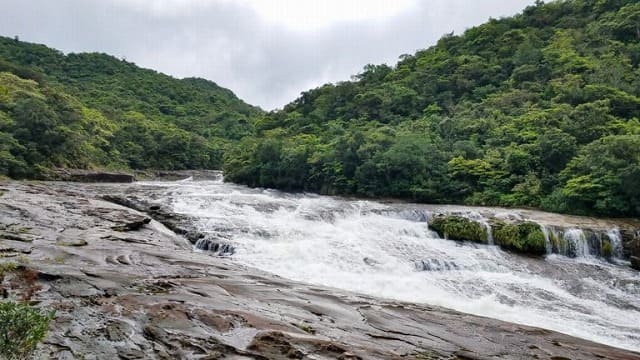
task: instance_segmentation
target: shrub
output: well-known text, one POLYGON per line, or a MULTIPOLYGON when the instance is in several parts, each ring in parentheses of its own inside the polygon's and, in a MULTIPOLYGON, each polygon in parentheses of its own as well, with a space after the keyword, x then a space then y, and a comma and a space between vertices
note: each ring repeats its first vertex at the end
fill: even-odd
POLYGON ((47 313, 23 303, 18 303, 10 301, 0 302, 0 358, 9 360, 20 359, 26 359, 30 357, 34 351, 38 343, 46 337, 50 321, 54 318, 54 312, 47 313))

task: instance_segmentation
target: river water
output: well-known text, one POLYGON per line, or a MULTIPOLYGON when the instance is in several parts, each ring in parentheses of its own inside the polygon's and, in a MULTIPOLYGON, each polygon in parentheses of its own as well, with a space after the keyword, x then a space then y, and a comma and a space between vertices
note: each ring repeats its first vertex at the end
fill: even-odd
MULTIPOLYGON (((427 221, 430 214, 419 205, 379 203, 372 201, 351 200, 307 194, 289 194, 271 190, 253 189, 216 181, 169 183, 141 183, 161 187, 161 195, 158 201, 172 206, 176 212, 190 215, 198 219, 198 225, 211 241, 233 247, 235 252, 228 254, 234 261, 294 280, 353 291, 372 296, 442 306, 469 313, 553 330, 618 347, 640 351, 640 274, 625 265, 607 262, 579 246, 574 258, 552 253, 541 259, 520 256, 502 251, 496 246, 451 241, 440 238, 428 228, 427 221)), ((581 238, 575 231, 570 231, 564 236, 571 240, 581 238)), ((610 229, 612 243, 616 245, 616 229, 610 229)))

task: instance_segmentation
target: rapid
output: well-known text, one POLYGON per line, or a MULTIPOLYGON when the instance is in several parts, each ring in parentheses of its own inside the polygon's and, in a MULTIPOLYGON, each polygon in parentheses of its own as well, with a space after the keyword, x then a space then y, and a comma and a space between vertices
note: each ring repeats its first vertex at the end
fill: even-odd
MULTIPOLYGON (((208 236, 196 244, 195 251, 209 251, 213 255, 228 256, 235 261, 293 280, 352 291, 371 296, 442 306, 464 312, 547 329, 626 349, 640 351, 640 273, 629 268, 621 258, 619 233, 612 227, 607 235, 614 246, 614 259, 609 261, 594 255, 589 243, 579 228, 557 235, 563 238, 566 249, 557 254, 550 251, 544 258, 526 257, 503 251, 496 246, 445 240, 429 229, 428 222, 431 212, 426 205, 368 201, 304 194, 292 194, 225 183, 219 181, 141 182, 144 186, 154 185, 162 189, 157 201, 172 206, 174 211, 197 218, 196 226, 208 236)), ((487 220, 470 210, 468 216, 482 222, 487 220)), ((546 235, 555 230, 544 227, 546 235)))

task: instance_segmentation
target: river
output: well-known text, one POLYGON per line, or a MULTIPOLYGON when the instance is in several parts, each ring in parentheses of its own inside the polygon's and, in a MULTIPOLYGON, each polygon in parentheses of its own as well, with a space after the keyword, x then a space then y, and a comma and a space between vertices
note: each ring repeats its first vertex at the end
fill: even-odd
MULTIPOLYGON (((583 246, 574 251, 575 258, 552 253, 542 258, 525 257, 502 251, 496 246, 445 240, 429 229, 426 221, 431 214, 421 205, 354 200, 308 194, 290 194, 272 190, 256 189, 225 183, 218 181, 142 182, 137 186, 151 186, 161 189, 157 202, 172 206, 174 211, 194 217, 200 230, 216 243, 229 245, 218 249, 217 255, 225 255, 242 264, 264 270, 289 279, 352 291, 372 296, 442 306, 464 312, 552 330, 622 348, 640 351, 640 273, 631 269, 621 260, 608 261, 590 254, 583 246)), ((568 240, 580 239, 577 229, 565 235, 568 240)), ((195 251, 206 249, 208 245, 200 243, 195 251)), ((616 229, 611 229, 611 240, 616 239, 616 229)))

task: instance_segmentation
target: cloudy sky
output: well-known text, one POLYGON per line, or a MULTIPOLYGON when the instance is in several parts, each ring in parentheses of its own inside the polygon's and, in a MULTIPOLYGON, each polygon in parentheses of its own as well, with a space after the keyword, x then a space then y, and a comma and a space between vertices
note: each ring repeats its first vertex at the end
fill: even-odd
POLYGON ((296 98, 300 92, 327 82, 347 80, 367 63, 394 65, 400 54, 409 54, 432 45, 444 34, 453 31, 457 34, 488 19, 516 14, 535 1, 531 0, 57 0, 0 0, 0 35, 17 36, 26 41, 42 43, 66 52, 98 51, 125 58, 141 66, 154 69, 178 77, 197 76, 206 78, 232 90, 245 101, 269 109, 281 107, 296 98))

